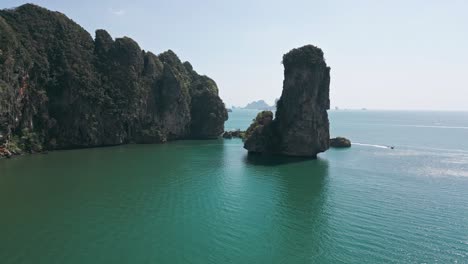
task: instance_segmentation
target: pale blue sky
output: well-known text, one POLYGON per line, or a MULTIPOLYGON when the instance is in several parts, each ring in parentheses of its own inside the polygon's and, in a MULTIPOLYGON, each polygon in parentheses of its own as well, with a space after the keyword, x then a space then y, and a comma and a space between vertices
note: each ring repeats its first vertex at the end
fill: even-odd
MULTIPOLYGON (((271 104, 282 93, 283 68, 280 62, 283 54, 293 48, 308 44, 315 44, 323 49, 327 62, 331 68, 331 104, 343 108, 468 110, 468 1, 461 0, 435 1, 426 0, 386 1, 331 1, 297 0, 281 1, 267 0, 207 1, 155 0, 114 1, 90 0, 71 1, 57 0, 39 0, 30 2, 64 13, 85 28, 94 36, 94 29, 101 28, 108 30, 113 37, 129 36, 137 41, 143 49, 158 53, 168 49, 174 50, 182 60, 189 60, 196 70, 213 78, 219 86, 220 94, 227 106, 244 105, 249 101, 264 99, 271 104)), ((14 0, 1 0, 0 8, 14 7, 27 2, 14 0)))

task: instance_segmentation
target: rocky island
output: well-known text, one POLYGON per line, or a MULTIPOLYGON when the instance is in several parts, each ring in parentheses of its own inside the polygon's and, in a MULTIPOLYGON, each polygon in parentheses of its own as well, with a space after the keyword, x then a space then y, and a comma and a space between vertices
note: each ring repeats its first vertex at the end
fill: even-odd
POLYGON ((275 119, 271 111, 262 111, 246 131, 244 147, 251 153, 277 154, 291 156, 314 157, 319 153, 328 150, 330 141, 329 134, 329 122, 327 112, 330 106, 329 94, 330 74, 330 69, 325 62, 323 53, 320 48, 310 45, 292 50, 283 56, 284 78, 282 95, 277 103, 277 109, 275 119))
POLYGON ((231 131, 225 131, 222 135, 223 138, 227 139, 238 138, 243 139, 245 136, 246 131, 242 131, 239 129, 231 131))
POLYGON ((95 40, 86 30, 63 14, 30 4, 13 9, 0 10, 0 156, 47 150, 103 146, 130 143, 158 143, 176 139, 197 138, 203 139, 217 137, 223 133, 227 112, 224 104, 218 95, 218 88, 213 80, 196 72, 189 62, 181 62, 175 53, 170 50, 158 55, 142 50, 135 41, 127 37, 114 39, 104 30, 96 30, 95 40))
POLYGON ((267 104, 264 100, 257 100, 259 101, 254 101, 250 103, 249 103, 242 109, 264 110, 274 110, 275 108, 275 106, 271 106, 267 104))
POLYGON ((351 147, 351 141, 349 139, 342 137, 338 137, 330 139, 330 147, 337 148, 347 148, 351 147))

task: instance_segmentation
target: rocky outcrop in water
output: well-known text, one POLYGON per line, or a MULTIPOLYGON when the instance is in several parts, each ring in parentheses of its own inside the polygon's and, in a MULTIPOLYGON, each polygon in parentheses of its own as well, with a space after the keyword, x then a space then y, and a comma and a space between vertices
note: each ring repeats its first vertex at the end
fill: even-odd
POLYGON ((338 137, 330 139, 330 147, 337 148, 347 148, 351 147, 351 141, 349 139, 342 137, 338 137))
POLYGON ((325 62, 322 50, 312 45, 308 45, 297 49, 293 49, 283 56, 284 74, 283 90, 281 97, 277 103, 276 115, 274 119, 271 112, 261 112, 254 122, 247 131, 246 140, 244 146, 250 153, 267 153, 294 156, 316 157, 317 153, 325 151, 329 148, 329 124, 327 112, 330 106, 329 95, 330 69, 325 62))
POLYGON ((0 145, 3 149, 13 153, 42 151, 46 149, 59 149, 89 147, 130 143, 156 143, 185 138, 213 138, 223 133, 227 113, 224 104, 218 95, 218 89, 215 82, 207 76, 199 75, 188 62, 182 63, 174 52, 168 51, 158 55, 142 50, 136 42, 126 37, 114 39, 104 30, 97 30, 94 41, 88 32, 64 15, 30 4, 13 9, 0 10, 0 145))
POLYGON ((248 149, 252 153, 270 153, 276 151, 275 147, 277 143, 278 138, 274 131, 272 124, 273 118, 273 113, 270 111, 263 111, 258 113, 256 117, 253 122, 246 131, 245 136, 244 148, 248 149))
POLYGON ((243 139, 245 136, 245 131, 238 130, 235 130, 231 131, 225 131, 222 135, 223 138, 227 139, 238 138, 243 139))

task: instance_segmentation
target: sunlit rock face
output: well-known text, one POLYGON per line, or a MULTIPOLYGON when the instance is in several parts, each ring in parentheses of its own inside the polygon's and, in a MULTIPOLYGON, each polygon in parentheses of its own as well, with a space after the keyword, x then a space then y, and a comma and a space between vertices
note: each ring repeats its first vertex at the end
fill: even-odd
POLYGON ((326 64, 322 50, 312 45, 309 45, 292 50, 283 56, 284 74, 283 91, 280 99, 277 103, 276 117, 265 125, 259 125, 256 121, 250 126, 254 131, 248 135, 244 147, 251 153, 266 153, 293 156, 313 157, 329 148, 329 124, 327 112, 330 105, 329 97, 330 69, 326 64))

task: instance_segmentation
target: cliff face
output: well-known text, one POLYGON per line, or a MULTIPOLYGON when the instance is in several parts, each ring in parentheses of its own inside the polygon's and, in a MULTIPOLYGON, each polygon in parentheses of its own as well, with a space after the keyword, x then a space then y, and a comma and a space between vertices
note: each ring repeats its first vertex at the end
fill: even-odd
POLYGON ((277 109, 275 119, 263 125, 258 121, 258 117, 250 127, 251 133, 246 139, 244 147, 251 152, 279 154, 293 156, 304 156, 315 157, 317 153, 325 151, 329 148, 329 124, 327 112, 330 106, 329 97, 330 69, 325 62, 322 50, 312 45, 308 45, 291 51, 283 56, 284 74, 283 91, 280 99, 277 104, 277 109))
POLYGON ((227 114, 224 104, 219 97, 216 83, 208 77, 197 74, 188 62, 182 63, 174 52, 170 50, 159 55, 141 50, 136 42, 127 37, 114 39, 104 30, 97 30, 95 40, 85 30, 61 13, 53 12, 31 4, 27 4, 12 10, 0 10, 0 146, 14 152, 112 145, 132 142, 139 143, 155 143, 184 138, 215 138, 223 132, 227 114))

